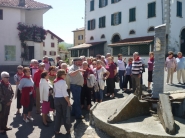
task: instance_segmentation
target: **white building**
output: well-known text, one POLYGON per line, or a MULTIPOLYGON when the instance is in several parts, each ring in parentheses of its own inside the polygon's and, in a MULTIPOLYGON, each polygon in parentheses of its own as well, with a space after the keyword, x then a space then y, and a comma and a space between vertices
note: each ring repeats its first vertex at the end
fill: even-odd
POLYGON ((59 52, 59 48, 58 46, 59 42, 63 42, 63 40, 55 34, 49 30, 45 31, 47 32, 47 34, 43 44, 43 55, 46 56, 51 57, 55 60, 57 55, 61 54, 59 52))
POLYGON ((148 52, 153 50, 154 27, 166 23, 167 25, 167 30, 166 34, 167 38, 167 44, 168 50, 171 50, 175 52, 182 51, 185 55, 185 18, 183 17, 185 13, 185 1, 181 0, 85 0, 85 36, 86 44, 93 43, 98 43, 99 45, 97 48, 96 45, 86 45, 86 47, 80 46, 74 47, 74 50, 70 51, 73 53, 78 50, 85 49, 88 51, 89 56, 94 56, 97 54, 104 54, 108 52, 113 54, 115 56, 121 52, 124 56, 132 56, 133 52, 137 51, 143 56, 148 57, 148 52))
MULTIPOLYGON (((34 1, 35 0, 0 0, 0 49, 1 47, 0 54, 1 56, 0 61, 0 65, 4 65, 4 66, 8 65, 8 67, 11 65, 17 65, 21 64, 21 54, 23 50, 21 46, 21 42, 18 35, 19 33, 18 29, 17 29, 19 21, 20 22, 31 26, 32 24, 43 27, 43 14, 47 12, 52 7, 48 5, 34 1)), ((42 59, 43 55, 43 42, 26 41, 26 43, 28 47, 28 60, 35 58, 36 59, 42 59)))

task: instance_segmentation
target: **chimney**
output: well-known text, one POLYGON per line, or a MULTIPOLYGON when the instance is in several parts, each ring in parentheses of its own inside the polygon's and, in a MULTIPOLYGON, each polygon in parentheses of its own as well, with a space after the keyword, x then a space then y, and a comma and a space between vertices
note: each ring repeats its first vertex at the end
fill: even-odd
POLYGON ((19 0, 19 6, 20 6, 24 7, 25 5, 25 0, 19 0))

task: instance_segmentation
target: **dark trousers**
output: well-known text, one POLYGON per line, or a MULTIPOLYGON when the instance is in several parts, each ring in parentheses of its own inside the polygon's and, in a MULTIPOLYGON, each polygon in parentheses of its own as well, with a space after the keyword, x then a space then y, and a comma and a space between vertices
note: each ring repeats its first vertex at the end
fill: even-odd
POLYGON ((75 115, 76 119, 77 118, 81 117, 82 113, 81 112, 81 104, 80 100, 81 96, 81 86, 72 84, 71 83, 70 87, 73 97, 74 103, 73 101, 72 110, 72 114, 75 115))
POLYGON ((2 107, 3 109, 1 113, 0 114, 0 130, 1 130, 5 129, 7 125, 9 112, 10 110, 10 106, 4 105, 3 103, 2 107))
POLYGON ((91 91, 92 89, 87 87, 87 84, 83 85, 81 92, 81 105, 84 105, 85 97, 87 100, 87 105, 90 105, 91 103, 91 91))
POLYGON ((141 96, 140 85, 141 85, 140 82, 140 78, 138 76, 140 75, 132 75, 132 81, 133 91, 136 96, 139 97, 141 96))
POLYGON ((129 83, 129 88, 132 88, 132 79, 130 75, 126 75, 125 78, 124 88, 127 88, 128 81, 129 83))
POLYGON ((124 78, 125 70, 120 70, 118 71, 120 80, 119 85, 121 90, 124 86, 124 78))
POLYGON ((107 93, 113 94, 114 93, 115 83, 114 78, 108 78, 106 81, 107 89, 107 93))
POLYGON ((62 121, 63 121, 65 129, 66 129, 66 131, 70 130, 71 124, 67 123, 67 108, 68 104, 66 100, 64 100, 66 99, 62 97, 60 98, 56 98, 55 96, 54 101, 56 112, 55 125, 54 127, 56 132, 59 132, 60 130, 61 124, 62 126, 62 121))
POLYGON ((23 105, 23 114, 28 114, 28 112, 31 112, 33 107, 33 94, 32 94, 28 97, 30 97, 30 102, 28 107, 24 107, 23 105))
POLYGON ((17 89, 17 109, 20 109, 22 106, 20 100, 21 102, 21 93, 19 89, 17 89))

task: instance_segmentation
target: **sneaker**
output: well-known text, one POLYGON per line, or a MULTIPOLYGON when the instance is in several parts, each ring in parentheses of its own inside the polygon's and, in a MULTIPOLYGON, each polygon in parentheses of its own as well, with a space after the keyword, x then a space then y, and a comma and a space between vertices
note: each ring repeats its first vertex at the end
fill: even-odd
POLYGON ((33 119, 30 115, 30 117, 27 116, 27 119, 31 121, 33 121, 33 119))
POLYGON ((178 84, 182 84, 180 81, 178 84))
POLYGON ((27 119, 23 119, 24 122, 27 123, 30 121, 27 119))

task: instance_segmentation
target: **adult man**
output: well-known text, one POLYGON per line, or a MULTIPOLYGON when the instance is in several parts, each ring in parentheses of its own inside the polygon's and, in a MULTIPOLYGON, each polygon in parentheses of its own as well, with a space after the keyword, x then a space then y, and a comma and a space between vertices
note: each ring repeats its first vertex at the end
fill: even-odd
POLYGON ((70 88, 73 96, 74 102, 72 106, 72 115, 75 115, 76 119, 83 119, 84 117, 83 115, 82 117, 81 108, 81 104, 80 100, 81 94, 81 89, 83 85, 84 81, 82 73, 83 72, 85 71, 81 69, 80 68, 82 64, 82 59, 80 58, 75 58, 73 61, 73 65, 69 68, 70 82, 70 88))
POLYGON ((123 89, 124 83, 124 78, 126 67, 125 68, 125 63, 122 58, 122 54, 118 54, 118 59, 117 63, 119 76, 120 78, 120 82, 119 83, 120 89, 123 89))
POLYGON ((143 68, 142 67, 142 61, 140 59, 138 52, 135 52, 133 55, 133 59, 134 59, 132 63, 132 82, 133 90, 134 94, 138 97, 139 100, 141 97, 141 92, 143 91, 140 91, 140 87, 141 83, 140 85, 140 80, 143 68))
POLYGON ((39 85, 41 77, 41 73, 44 71, 45 65, 45 64, 41 62, 39 65, 39 69, 35 72, 33 81, 34 81, 36 93, 36 113, 39 114, 40 114, 40 96, 39 85))
POLYGON ((43 63, 45 63, 45 68, 48 72, 49 70, 49 68, 51 65, 47 56, 43 57, 43 63))
POLYGON ((57 63, 56 66, 57 68, 59 66, 59 62, 61 59, 62 58, 58 55, 56 58, 57 63))
POLYGON ((106 55, 106 60, 105 58, 106 65, 108 63, 107 58, 112 56, 110 55, 112 54, 108 53, 106 55))
POLYGON ((38 61, 36 59, 32 59, 31 61, 31 65, 30 69, 32 77, 33 80, 33 78, 35 73, 38 69, 38 61))

